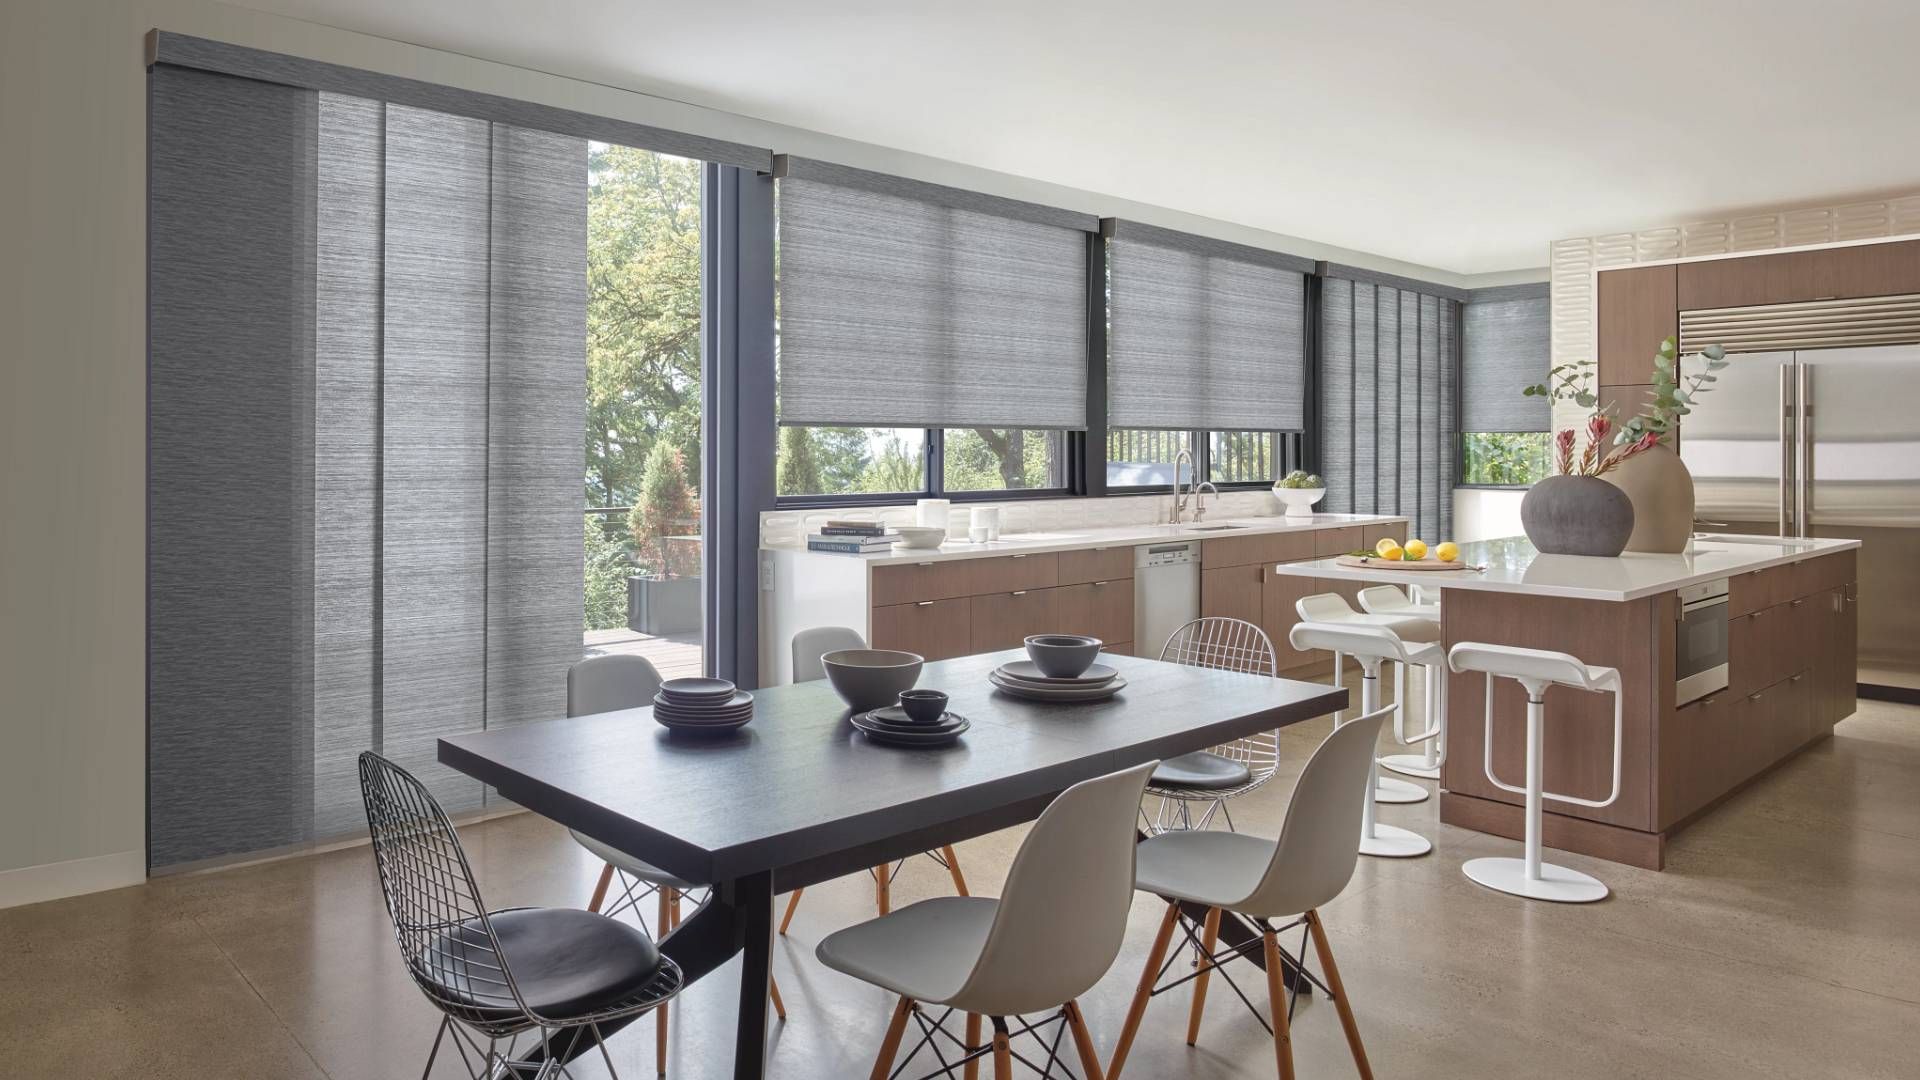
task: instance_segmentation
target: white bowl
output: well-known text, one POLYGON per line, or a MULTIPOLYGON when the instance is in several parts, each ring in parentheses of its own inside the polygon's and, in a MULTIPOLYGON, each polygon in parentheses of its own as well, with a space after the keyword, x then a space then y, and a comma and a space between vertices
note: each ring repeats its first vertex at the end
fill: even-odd
POLYGON ((1285 506, 1285 517, 1308 517, 1312 515, 1312 506, 1325 496, 1326 488, 1287 488, 1275 486, 1273 492, 1285 506))
POLYGON ((946 537, 945 528, 922 526, 902 526, 895 527, 898 537, 896 547, 908 549, 930 549, 939 547, 946 537))

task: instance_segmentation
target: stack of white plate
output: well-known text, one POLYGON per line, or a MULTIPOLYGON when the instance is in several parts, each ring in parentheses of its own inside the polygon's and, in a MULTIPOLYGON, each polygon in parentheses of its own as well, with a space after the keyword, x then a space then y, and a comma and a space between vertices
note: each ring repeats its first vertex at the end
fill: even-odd
POLYGON ((750 693, 739 691, 731 681, 713 678, 677 678, 664 681, 654 699, 654 718, 662 725, 677 731, 712 732, 732 731, 752 720, 754 699, 750 693))
POLYGON ((1113 667, 1096 662, 1078 677, 1057 678, 1044 675, 1031 660, 1021 660, 1001 665, 989 674, 990 681, 1001 690, 1013 696, 1037 701, 1086 702, 1106 700, 1128 685, 1113 667))

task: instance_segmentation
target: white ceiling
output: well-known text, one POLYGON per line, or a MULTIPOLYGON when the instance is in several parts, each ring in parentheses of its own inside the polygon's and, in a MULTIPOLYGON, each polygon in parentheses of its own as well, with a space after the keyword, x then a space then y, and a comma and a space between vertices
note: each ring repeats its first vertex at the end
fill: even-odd
POLYGON ((1543 266, 1552 238, 1683 222, 1745 209, 1920 188, 1920 138, 1915 137, 1920 6, 1910 0, 1592 0, 1580 4, 1534 0, 1050 0, 782 0, 241 0, 247 7, 583 79, 1467 274, 1543 266))

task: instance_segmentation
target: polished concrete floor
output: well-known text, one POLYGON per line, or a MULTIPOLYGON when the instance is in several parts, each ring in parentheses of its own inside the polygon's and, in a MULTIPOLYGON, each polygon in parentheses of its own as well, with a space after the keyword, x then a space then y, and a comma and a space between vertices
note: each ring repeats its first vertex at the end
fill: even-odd
MULTIPOLYGON (((1437 826, 1436 802, 1384 809, 1383 818, 1437 837, 1437 852, 1416 861, 1363 860, 1344 896, 1323 911, 1379 1077, 1913 1078, 1920 1063, 1920 709, 1868 704, 1835 734, 1677 838, 1664 874, 1557 854, 1614 886, 1611 900, 1578 908, 1526 902, 1474 886, 1458 870, 1463 858, 1514 850, 1509 842, 1437 826)), ((437 1017, 401 972, 366 848, 361 847, 0 912, 0 1075, 27 1077, 378 1077, 419 1075, 437 1017)), ((881 993, 821 968, 811 950, 824 933, 870 914, 872 889, 863 877, 810 889, 775 962, 792 1017, 774 1033, 772 1076, 827 1080, 866 1075, 890 1004, 881 993)), ((462 835, 490 905, 583 903, 598 867, 553 824, 524 813, 465 828, 462 835)), ((1126 1072, 1129 1077, 1271 1077, 1270 1044, 1229 991, 1212 993, 1197 1049, 1184 1046, 1187 990, 1156 999, 1126 1072)), ((670 1073, 691 1078, 728 1076, 734 979, 729 969, 689 990, 672 1014, 670 1073)), ((1084 1002, 1096 1042, 1109 1051, 1149 942, 1157 904, 1141 899, 1121 959, 1084 1002)), ((1293 1024, 1302 1078, 1353 1075, 1334 1010, 1323 1000, 1303 1005, 1293 1024)), ((962 844, 963 863, 977 893, 998 889, 1018 832, 962 844)), ((611 1040, 623 1076, 652 1077, 653 1024, 648 1020, 611 1040)), ((1272 830, 1291 785, 1290 777, 1247 799, 1235 816, 1243 831, 1272 830)), ((901 903, 948 890, 946 873, 923 858, 908 864, 895 889, 901 903)), ((1287 732, 1283 753, 1294 769, 1327 727, 1324 721, 1287 732)), ((604 1075, 596 1060, 578 1075, 604 1075)))

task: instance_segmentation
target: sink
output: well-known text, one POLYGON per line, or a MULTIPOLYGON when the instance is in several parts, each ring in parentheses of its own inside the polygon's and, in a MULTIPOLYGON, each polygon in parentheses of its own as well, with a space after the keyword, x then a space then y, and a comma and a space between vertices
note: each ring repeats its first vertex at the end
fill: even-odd
POLYGON ((1175 528, 1183 528, 1187 531, 1197 531, 1206 532, 1243 529, 1247 526, 1235 524, 1211 524, 1207 525, 1178 526, 1175 528))

